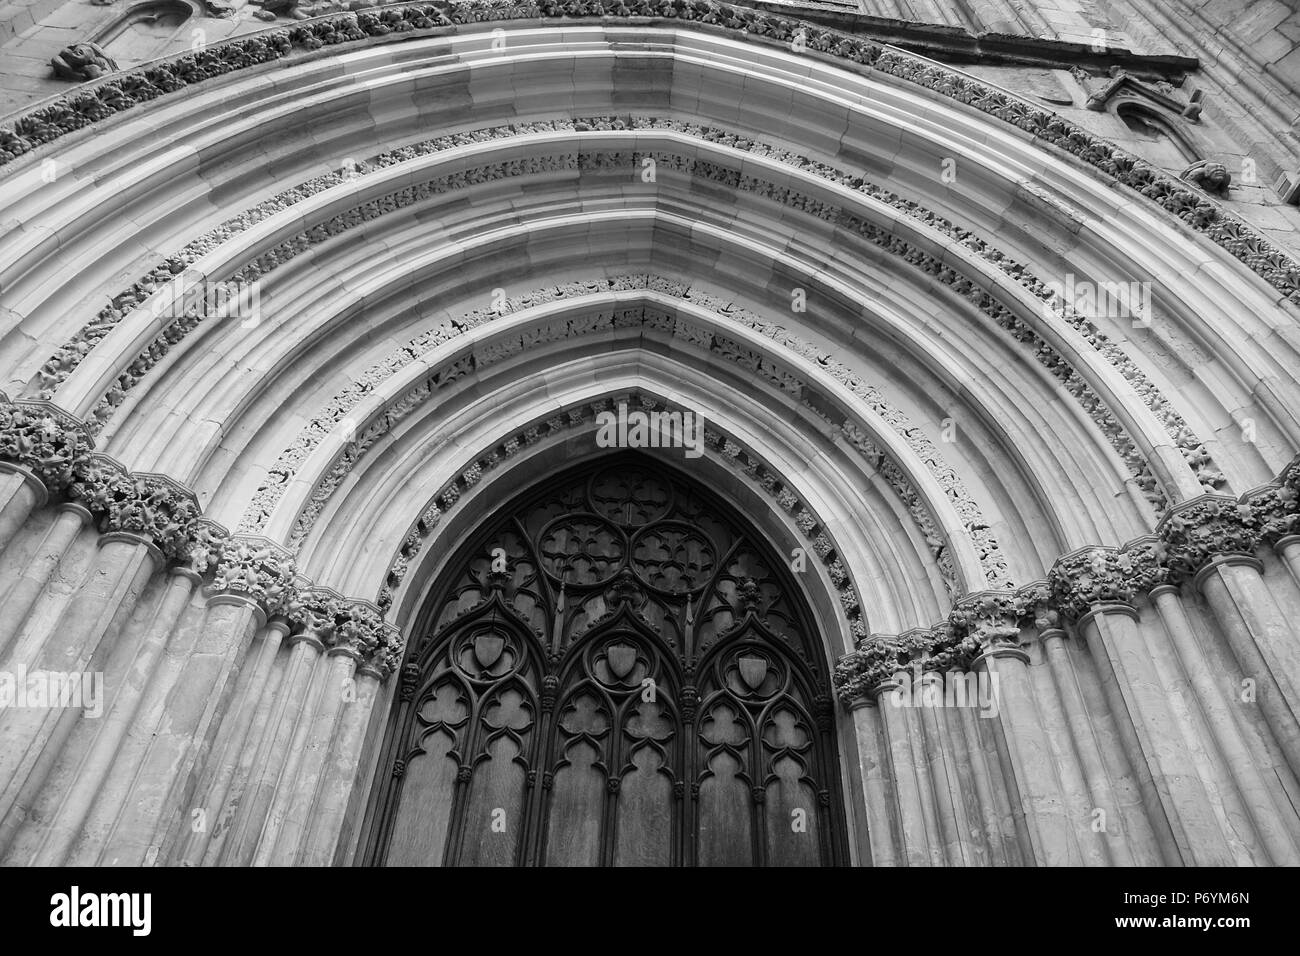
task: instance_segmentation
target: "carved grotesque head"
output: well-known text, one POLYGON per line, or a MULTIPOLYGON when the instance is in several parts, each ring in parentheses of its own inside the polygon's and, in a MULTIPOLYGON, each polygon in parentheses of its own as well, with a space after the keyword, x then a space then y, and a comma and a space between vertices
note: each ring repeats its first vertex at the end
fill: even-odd
POLYGON ((103 49, 93 42, 85 42, 71 45, 52 58, 51 63, 56 77, 81 82, 100 77, 118 69, 116 62, 103 49))
POLYGON ((1202 181, 1207 188, 1213 191, 1221 191, 1227 187, 1230 181, 1230 174, 1224 165, 1220 163, 1207 163, 1204 170, 1202 181))

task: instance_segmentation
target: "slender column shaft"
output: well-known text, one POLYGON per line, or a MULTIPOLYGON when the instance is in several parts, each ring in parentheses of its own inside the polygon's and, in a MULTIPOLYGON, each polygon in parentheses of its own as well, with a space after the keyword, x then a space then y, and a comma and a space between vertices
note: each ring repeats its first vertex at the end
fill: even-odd
POLYGON ((1132 725, 1139 750, 1135 757, 1146 763, 1154 786, 1157 813, 1162 814, 1173 837, 1178 862, 1188 865, 1234 865, 1240 862, 1227 841, 1213 795, 1207 791, 1201 773, 1202 768, 1180 731, 1179 721, 1138 626, 1137 611, 1125 604, 1100 604, 1078 621, 1078 628, 1088 642, 1100 667, 1108 667, 1114 676, 1113 711, 1132 725))
POLYGON ((205 782, 200 785, 197 798, 205 812, 207 825, 201 828, 187 827, 183 837, 177 840, 176 862, 185 865, 199 865, 212 841, 219 839, 230 826, 238 801, 238 779, 247 749, 256 750, 258 741, 254 732, 254 722, 264 698, 276 656, 289 629, 287 622, 273 619, 262 631, 250 653, 253 662, 251 668, 241 676, 239 697, 226 716, 221 731, 225 739, 219 739, 205 782))
POLYGON ((1243 733, 1238 719, 1228 706, 1221 686, 1195 636, 1177 588, 1162 584, 1151 592, 1151 598, 1168 636, 1185 670, 1199 705, 1205 714, 1207 729, 1217 743, 1228 770, 1228 778, 1238 789, 1263 839, 1263 846, 1278 865, 1300 865, 1300 817, 1276 785, 1270 787, 1243 733))
MULTIPOLYGON (((1094 809, 1100 809, 1114 816, 1120 816, 1121 808, 1105 768, 1080 691, 1074 679, 1063 630, 1053 628, 1041 632, 1040 640, 1070 731, 1070 739, 1074 747, 1094 809)), ((1135 863, 1129 833, 1124 833, 1118 820, 1107 823, 1100 832, 1110 864, 1130 867, 1135 863)))
POLYGON ((156 612, 138 644, 128 650, 130 658, 121 669, 111 668, 106 682, 114 692, 107 709, 83 753, 72 768, 66 793, 51 812, 42 815, 49 821, 32 864, 46 866, 63 865, 94 801, 107 791, 106 784, 113 769, 120 745, 137 713, 146 688, 169 637, 189 602, 197 579, 191 572, 183 571, 172 575, 156 612))
MULTIPOLYGON (((31 672, 79 675, 96 671, 128 620, 151 575, 163 562, 162 554, 144 539, 123 532, 102 535, 99 550, 88 576, 55 625, 31 672)), ((9 844, 80 714, 60 707, 7 708, 0 718, 0 781, 4 781, 0 801, 0 847, 9 844)))
POLYGON ((1300 586, 1300 535, 1289 535, 1278 540, 1274 546, 1275 551, 1285 564, 1296 583, 1300 586))
POLYGON ((315 716, 324 696, 333 696, 327 691, 331 668, 321 659, 323 647, 315 650, 311 665, 311 673, 303 701, 296 712, 291 735, 291 743, 284 758, 252 862, 254 866, 275 865, 275 847, 282 831, 286 826, 303 763, 315 716))
POLYGON ((58 514, 32 558, 26 563, 18 577, 11 582, 0 603, 0 661, 9 653, 11 643, 27 620, 33 607, 44 592, 54 572, 62 561, 84 525, 90 523, 91 515, 83 505, 69 502, 60 505, 58 514))
POLYGON ((941 849, 933 844, 933 827, 928 821, 921 788, 929 786, 920 776, 911 738, 911 733, 905 709, 892 705, 888 695, 900 686, 892 681, 881 684, 875 692, 898 798, 899 822, 905 859, 908 866, 933 866, 935 854, 941 855, 941 849))
POLYGON ((176 813, 193 822, 204 818, 194 803, 195 775, 200 772, 210 747, 215 722, 229 701, 233 678, 253 636, 265 619, 257 603, 241 595, 220 595, 210 600, 202 631, 184 660, 160 721, 155 727, 136 784, 102 853, 126 865, 152 865, 166 855, 161 843, 176 813))
MULTIPOLYGON (((935 815, 946 864, 953 866, 971 866, 967 843, 966 830, 959 821, 964 815, 954 766, 956 755, 952 752, 951 742, 941 725, 941 707, 923 706, 916 709, 917 722, 922 733, 919 738, 921 758, 927 763, 935 815)), ((932 674, 926 679, 934 684, 934 692, 941 704, 943 697, 943 676, 932 674)))
POLYGON ((999 798, 1006 795, 1000 781, 990 772, 977 721, 982 720, 979 712, 971 708, 960 708, 955 715, 968 752, 975 796, 979 809, 979 822, 986 836, 990 865, 1012 865, 1019 861, 1010 857, 1007 850, 1009 843, 1008 836, 1014 829, 1008 813, 1004 816, 999 798))
POLYGON ((1288 621, 1269 593, 1256 558, 1239 555, 1214 558, 1196 575, 1195 584, 1205 596, 1245 676, 1254 682, 1256 698, 1294 773, 1300 776, 1300 634, 1295 623, 1288 621))
POLYGON ((1034 864, 1039 865, 1083 865, 1084 859, 1077 838, 1078 821, 1071 821, 1065 809, 1055 761, 1034 696, 1027 655, 1016 647, 994 646, 972 664, 973 668, 982 665, 988 669, 999 706, 999 721, 1010 766, 1004 769, 1010 771, 1016 798, 1022 807, 1034 864))
POLYGON ((299 864, 309 866, 331 865, 338 844, 349 798, 356 780, 367 726, 372 714, 380 683, 379 675, 373 670, 364 666, 357 671, 355 700, 345 700, 339 719, 339 729, 322 772, 315 805, 308 815, 310 827, 305 838, 299 864))
POLYGON ((859 761, 864 790, 864 802, 872 862, 876 866, 891 866, 902 865, 895 815, 888 811, 894 805, 888 784, 889 774, 889 755, 885 747, 884 729, 878 701, 864 696, 854 701, 851 712, 855 730, 859 761))
POLYGON ((302 634, 290 639, 289 658, 283 679, 275 693, 275 703, 268 722, 267 732, 260 743, 254 773, 231 831, 225 842, 220 861, 223 865, 245 866, 251 864, 260 841, 290 749, 298 719, 303 710, 315 663, 323 650, 323 644, 310 634, 302 634))
POLYGON ((23 526, 33 511, 43 505, 47 499, 45 487, 38 478, 27 469, 9 462, 0 462, 0 552, 4 549, 23 526))
POLYGON ((354 675, 358 659, 356 654, 341 646, 330 650, 322 667, 324 682, 312 713, 303 716, 307 733, 300 761, 293 775, 287 783, 289 795, 288 808, 269 859, 272 865, 294 865, 300 857, 312 809, 315 803, 326 761, 329 755, 345 700, 355 699, 356 691, 354 675))

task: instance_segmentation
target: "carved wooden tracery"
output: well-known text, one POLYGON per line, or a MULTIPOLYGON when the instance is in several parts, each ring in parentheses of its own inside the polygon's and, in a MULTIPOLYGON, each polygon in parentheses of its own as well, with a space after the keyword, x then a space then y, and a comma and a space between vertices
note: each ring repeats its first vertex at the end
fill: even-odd
POLYGON ((783 564, 710 493, 640 457, 627 455, 582 468, 490 521, 437 589, 421 621, 390 722, 372 811, 369 862, 393 865, 814 865, 845 862, 843 817, 831 728, 830 685, 818 637, 783 564))

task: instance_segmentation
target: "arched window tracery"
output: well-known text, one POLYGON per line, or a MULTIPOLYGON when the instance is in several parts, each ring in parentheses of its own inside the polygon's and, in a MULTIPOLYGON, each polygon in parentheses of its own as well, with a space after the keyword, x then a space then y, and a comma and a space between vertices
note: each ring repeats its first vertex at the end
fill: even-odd
POLYGON ((370 861, 398 865, 812 865, 844 862, 844 848, 828 682, 815 629, 785 568, 711 493, 633 456, 591 467, 494 520, 470 547, 458 572, 440 587, 407 667, 414 687, 392 716, 375 811, 370 861))

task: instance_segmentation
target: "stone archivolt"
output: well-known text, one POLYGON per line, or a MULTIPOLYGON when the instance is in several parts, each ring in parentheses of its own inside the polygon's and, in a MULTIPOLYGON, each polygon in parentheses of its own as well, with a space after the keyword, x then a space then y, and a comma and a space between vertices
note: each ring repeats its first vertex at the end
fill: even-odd
MULTIPOLYGON (((771 158, 867 196, 956 242, 1013 279, 1044 304, 1042 321, 1063 320, 1128 381, 1171 439, 1205 491, 1214 492, 1225 482, 1204 445, 1173 406, 1131 358, 1086 317, 1059 302, 1047 284, 985 240, 913 202, 846 171, 719 129, 652 117, 590 117, 573 121, 501 126, 436 139, 373 156, 356 167, 359 175, 468 143, 560 129, 665 129, 771 158)), ((978 281, 953 266, 951 257, 937 256, 846 209, 716 163, 659 151, 646 154, 667 168, 762 195, 849 230, 946 285, 999 325, 1056 378, 1087 414, 1119 456, 1159 516, 1170 501, 1141 450, 1089 382, 1021 316, 978 281)), ((497 179, 561 169, 636 168, 644 154, 594 151, 514 160, 468 169, 422 182, 360 204, 308 228, 239 268, 221 285, 233 294, 308 250, 355 227, 438 194, 497 179)), ((258 205, 193 242, 118 296, 42 367, 34 384, 38 398, 50 398, 102 337, 170 281, 185 283, 191 263, 250 226, 308 197, 352 179, 339 172, 317 177, 258 205)), ((97 432, 134 386, 208 315, 204 298, 185 307, 185 296, 176 295, 184 310, 121 374, 93 412, 91 426, 97 432)))
POLYGON ((1253 558, 1258 546, 1276 544, 1300 528, 1300 460, 1298 456, 1273 483, 1235 498, 1207 494, 1175 505, 1158 525, 1156 535, 1145 536, 1120 547, 1093 546, 1077 549, 1057 559, 1045 580, 1014 591, 986 592, 959 599, 947 620, 935 628, 913 630, 899 636, 871 635, 838 662, 834 678, 837 693, 843 703, 871 699, 899 670, 919 659, 926 671, 968 670, 977 656, 999 647, 1018 647, 1022 629, 1031 627, 1041 632, 1061 628, 1061 620, 1075 621, 1108 604, 1132 607, 1137 598, 1162 585, 1182 586, 1218 559, 1237 557, 1253 558))
POLYGON ((395 32, 417 38, 456 29, 453 25, 539 18, 672 18, 743 33, 750 37, 786 43, 800 32, 807 49, 932 90, 1031 133, 1036 139, 1067 152, 1146 197, 1219 245, 1296 303, 1300 303, 1300 264, 1196 189, 1026 99, 892 47, 783 16, 707 0, 646 0, 608 5, 577 0, 531 4, 477 0, 471 3, 393 5, 385 9, 317 18, 288 29, 275 29, 227 41, 154 65, 96 81, 20 117, 11 128, 0 128, 0 166, 38 146, 187 85, 323 46, 377 40, 390 43, 395 32))
MULTIPOLYGON (((541 303, 611 291, 646 289, 705 307, 758 332, 830 372, 898 433, 931 471, 958 513, 977 552, 989 586, 1004 587, 1010 583, 1006 561, 980 508, 953 469, 945 463, 936 445, 873 387, 861 381, 848 366, 753 313, 674 279, 651 275, 625 275, 595 280, 570 282, 508 299, 499 311, 484 308, 422 334, 370 368, 328 403, 325 411, 307 424, 270 470, 240 522, 239 530, 254 533, 262 530, 300 465, 373 388, 435 347, 485 323, 541 303)), ((377 418, 356 429, 356 440, 348 443, 326 475, 318 483, 297 522, 290 545, 297 547, 330 495, 370 447, 434 392, 473 370, 479 370, 537 344, 615 328, 648 328, 671 332, 678 339, 743 365, 825 418, 826 401, 809 401, 815 390, 802 379, 774 366, 771 362, 721 335, 697 328, 685 318, 650 308, 633 308, 553 320, 434 367, 422 382, 408 389, 377 418)), ((851 421, 831 422, 872 467, 877 468, 906 506, 928 546, 951 594, 958 589, 955 566, 940 526, 902 467, 894 462, 851 421)))

